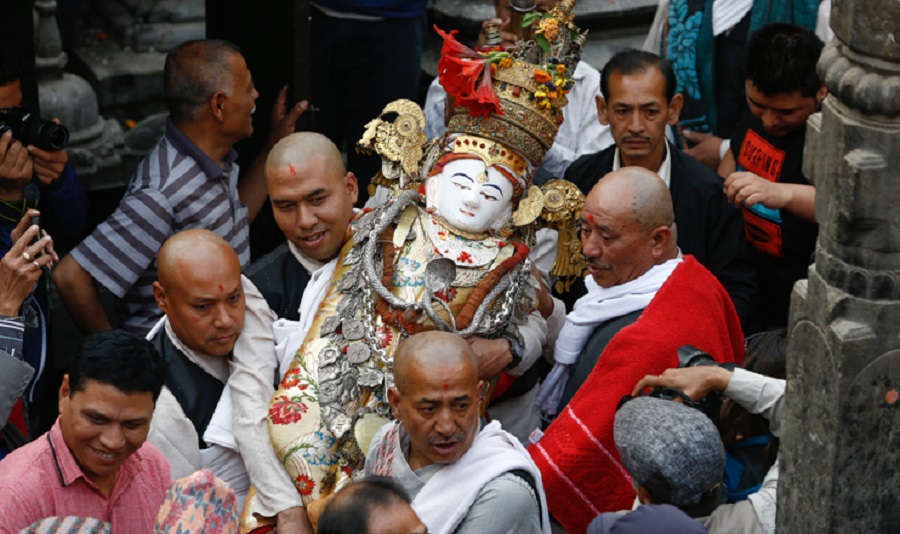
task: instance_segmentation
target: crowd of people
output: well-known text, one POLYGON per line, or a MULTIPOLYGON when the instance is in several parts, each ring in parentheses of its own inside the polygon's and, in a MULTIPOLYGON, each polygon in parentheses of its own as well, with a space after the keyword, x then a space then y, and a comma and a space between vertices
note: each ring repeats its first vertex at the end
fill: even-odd
MULTIPOLYGON (((85 232, 85 198, 65 151, 48 152, 0 135, 0 477, 0 532, 264 532, 275 527, 279 533, 774 532, 781 414, 785 392, 785 347, 791 292, 815 258, 815 190, 802 171, 805 125, 827 94, 815 67, 824 45, 812 30, 818 2, 796 2, 795 12, 766 9, 776 21, 763 21, 753 0, 712 15, 714 59, 684 53, 685 21, 698 15, 679 0, 660 8, 670 13, 651 50, 620 50, 599 71, 581 60, 570 0, 538 2, 531 35, 512 35, 509 2, 499 0, 473 51, 439 29, 445 47, 423 110, 383 85, 364 107, 385 110, 353 136, 381 159, 378 174, 359 176, 345 167, 346 146, 319 133, 293 131, 308 102, 288 106, 282 90, 273 110, 269 141, 246 171, 239 170, 233 145, 252 134, 257 90, 239 48, 218 39, 185 42, 167 53, 163 82, 169 115, 163 138, 139 165, 116 211, 60 259, 54 244, 85 232), (60 384, 45 383, 49 284, 86 337, 60 384), (286 242, 251 264, 248 226, 267 200, 286 242), (39 387, 58 389, 59 415, 49 432, 38 433, 39 387), (557 283, 560 263, 585 266, 572 285, 557 283), (118 320, 103 311, 101 288, 116 296, 118 320), (450 73, 461 66, 478 79, 465 88, 450 73), (371 181, 382 189, 369 198, 359 188, 371 181)), ((391 10, 343 12, 343 2, 322 2, 313 20, 365 34, 391 10)), ((0 107, 21 105, 18 71, 0 71, 0 107)), ((421 24, 419 5, 389 24, 421 24)), ((343 120, 362 128, 356 101, 343 120)))

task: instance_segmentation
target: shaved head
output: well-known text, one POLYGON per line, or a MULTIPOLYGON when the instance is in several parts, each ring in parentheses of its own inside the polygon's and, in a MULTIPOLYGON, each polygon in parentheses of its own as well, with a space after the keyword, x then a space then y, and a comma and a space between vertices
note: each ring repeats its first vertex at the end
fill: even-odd
POLYGON ((473 383, 478 382, 477 362, 473 351, 469 343, 458 335, 446 332, 431 331, 413 335, 401 343, 394 355, 394 377, 397 388, 402 392, 408 390, 409 376, 423 372, 439 374, 444 369, 457 368, 472 376, 473 383))
POLYGON ((228 243, 218 235, 206 229, 192 229, 175 234, 164 243, 158 254, 158 281, 153 284, 154 297, 159 307, 166 315, 176 337, 189 348, 201 354, 212 356, 226 356, 230 354, 243 325, 245 306, 240 263, 237 255, 228 243))
POLYGON ((292 164, 295 168, 315 158, 321 158, 329 168, 337 169, 340 176, 346 173, 340 151, 328 138, 321 134, 312 132, 297 132, 283 138, 272 148, 266 161, 267 177, 271 174, 269 170, 289 169, 292 164))
POLYGON ((355 176, 346 170, 337 147, 327 138, 321 134, 309 132, 300 132, 289 135, 278 142, 270 152, 266 164, 267 187, 276 223, 288 240, 310 258, 323 263, 335 257, 343 246, 358 194, 358 188, 355 176))
POLYGON ((623 167, 604 176, 594 187, 589 194, 585 204, 596 204, 602 199, 613 199, 627 209, 623 214, 628 216, 646 232, 661 226, 670 227, 674 222, 674 214, 671 194, 659 175, 642 167, 623 167))
POLYGON ((582 250, 587 261, 589 271, 597 285, 607 288, 625 283, 640 277, 654 266, 675 258, 678 253, 674 229, 674 216, 670 192, 657 174, 640 167, 624 167, 601 178, 588 195, 581 215, 581 234, 582 250))
POLYGON ((444 464, 454 462, 469 449, 478 431, 480 408, 483 392, 483 382, 478 379, 477 365, 474 353, 466 340, 455 334, 433 331, 414 335, 401 343, 394 355, 394 369, 395 387, 388 389, 388 399, 394 414, 403 424, 410 437, 409 466, 415 470, 436 463, 444 464))
POLYGON ((237 255, 228 243, 220 235, 205 229, 190 229, 175 234, 164 243, 158 254, 158 277, 161 284, 165 287, 181 284, 180 275, 184 269, 193 269, 209 263, 216 263, 237 265, 238 271, 240 270, 240 263, 237 255))

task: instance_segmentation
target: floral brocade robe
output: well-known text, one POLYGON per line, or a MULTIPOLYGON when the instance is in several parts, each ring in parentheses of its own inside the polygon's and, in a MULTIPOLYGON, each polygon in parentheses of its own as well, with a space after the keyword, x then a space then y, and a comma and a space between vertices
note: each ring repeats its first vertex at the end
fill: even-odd
MULTIPOLYGON (((372 338, 383 348, 388 364, 399 343, 407 334, 393 320, 386 322, 374 307, 381 299, 373 288, 367 285, 361 272, 363 246, 371 227, 364 216, 354 223, 354 235, 341 250, 334 276, 303 343, 281 381, 270 404, 268 419, 271 442, 306 505, 332 493, 348 482, 352 474, 362 469, 371 436, 391 417, 386 397, 385 374, 392 384, 390 370, 372 349, 372 338)), ((424 219, 411 205, 400 217, 393 234, 394 257, 390 291, 408 302, 416 302, 423 295, 425 266, 438 251, 423 229, 424 219)), ((456 316, 472 295, 477 280, 513 255, 514 245, 500 242, 493 259, 479 269, 457 268, 456 282, 443 298, 456 316)), ((428 317, 406 315, 398 321, 416 324, 421 331, 435 329, 428 317)), ((374 259, 382 277, 383 252, 374 259)), ((385 250, 392 245, 383 235, 378 244, 385 250)), ((517 267, 515 275, 522 276, 523 269, 517 267)), ((446 315, 439 307, 435 307, 445 320, 446 315)))

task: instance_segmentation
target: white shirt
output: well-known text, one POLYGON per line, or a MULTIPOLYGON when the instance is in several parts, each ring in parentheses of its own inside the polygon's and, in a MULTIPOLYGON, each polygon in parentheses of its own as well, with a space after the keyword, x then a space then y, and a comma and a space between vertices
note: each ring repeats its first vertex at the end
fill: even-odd
MULTIPOLYGON (((665 184, 667 188, 670 188, 671 162, 669 155, 669 147, 667 142, 666 147, 666 155, 659 169, 656 171, 665 184)), ((618 147, 615 150, 612 171, 618 170, 621 166, 620 155, 618 147)))

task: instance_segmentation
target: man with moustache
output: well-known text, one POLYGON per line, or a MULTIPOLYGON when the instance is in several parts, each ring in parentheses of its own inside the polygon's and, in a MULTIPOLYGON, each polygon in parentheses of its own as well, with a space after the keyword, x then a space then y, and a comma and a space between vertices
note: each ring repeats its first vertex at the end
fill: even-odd
MULTIPOLYGON (((678 244, 682 251, 692 255, 716 277, 729 294, 745 327, 751 322, 756 300, 756 279, 743 233, 740 211, 730 205, 722 190, 721 179, 711 170, 668 143, 665 136, 666 125, 677 125, 683 101, 682 95, 675 93, 676 81, 671 65, 657 55, 637 50, 624 50, 613 56, 603 69, 601 80, 602 99, 598 106, 601 122, 609 125, 616 144, 602 151, 581 157, 570 166, 565 178, 578 185, 586 195, 607 174, 622 167, 637 166, 656 173, 670 190, 679 237, 678 244)), ((573 295, 576 299, 583 292, 579 291, 573 295)))
POLYGON ((570 532, 583 532, 593 518, 601 512, 631 508, 635 491, 615 452, 613 422, 616 405, 640 378, 678 365, 677 348, 690 344, 722 361, 740 361, 743 356, 743 337, 738 318, 727 294, 712 274, 691 256, 681 254, 676 243, 673 207, 669 191, 656 174, 641 167, 626 167, 608 174, 592 188, 581 214, 582 248, 588 263, 587 294, 576 302, 555 344, 556 364, 539 392, 539 403, 547 413, 560 413, 540 437, 536 437, 530 451, 542 474, 550 512, 570 532))
POLYGON ((481 428, 478 411, 484 394, 484 383, 478 377, 477 361, 469 343, 458 335, 445 332, 431 331, 412 335, 397 348, 393 365, 395 386, 388 390, 388 399, 396 421, 386 424, 373 439, 367 455, 365 475, 390 478, 412 497, 412 507, 430 532, 477 533, 550 533, 541 476, 516 438, 502 430, 496 421, 481 428))
MULTIPOLYGON (((238 257, 225 240, 209 230, 195 229, 177 233, 163 244, 157 259, 159 278, 153 285, 156 302, 165 315, 148 336, 164 360, 166 382, 156 406, 148 439, 161 450, 169 463, 173 480, 185 477, 200 469, 210 469, 234 490, 241 507, 249 485, 249 480, 239 451, 229 445, 234 439, 220 439, 218 435, 231 429, 216 427, 214 415, 220 404, 227 403, 226 411, 230 413, 230 398, 222 395, 228 376, 228 360, 244 323, 244 293, 238 257)), ((251 448, 245 454, 255 454, 251 448)))

